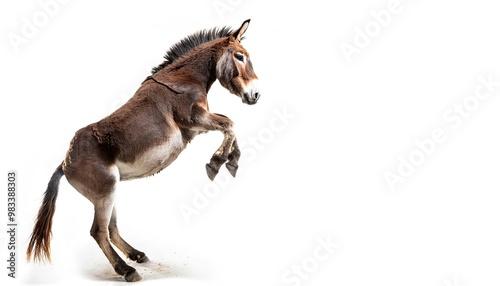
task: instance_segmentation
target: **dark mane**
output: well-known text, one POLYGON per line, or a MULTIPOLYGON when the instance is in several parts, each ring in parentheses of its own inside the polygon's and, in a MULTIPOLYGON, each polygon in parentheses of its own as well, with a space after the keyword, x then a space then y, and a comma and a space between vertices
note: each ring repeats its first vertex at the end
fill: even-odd
POLYGON ((199 31, 193 34, 186 37, 175 44, 167 51, 164 57, 165 61, 163 63, 152 69, 152 74, 154 74, 190 51, 194 48, 204 43, 217 39, 229 36, 234 32, 231 28, 225 26, 221 28, 211 28, 213 29, 199 31))

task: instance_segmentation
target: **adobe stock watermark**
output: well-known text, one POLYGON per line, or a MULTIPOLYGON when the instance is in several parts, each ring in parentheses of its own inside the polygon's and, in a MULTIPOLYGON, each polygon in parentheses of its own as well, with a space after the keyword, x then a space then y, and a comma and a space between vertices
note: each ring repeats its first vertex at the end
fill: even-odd
MULTIPOLYGON (((140 88, 142 84, 142 81, 138 81, 137 83, 128 85, 128 86, 117 95, 113 97, 111 102, 109 105, 109 112, 113 112, 115 111, 129 101, 135 94, 140 88)), ((149 66, 145 66, 141 68, 143 69, 145 74, 148 75, 151 73, 151 67, 149 66)))
POLYGON ((454 277, 456 278, 450 279, 445 279, 443 280, 444 286, 464 286, 463 284, 459 284, 459 282, 458 278, 454 277))
POLYGON ((351 42, 349 43, 344 41, 339 44, 340 49, 348 64, 352 62, 352 56, 361 54, 363 50, 370 45, 373 39, 380 35, 382 31, 392 23, 394 17, 402 12, 404 8, 400 0, 391 0, 387 3, 386 7, 377 11, 373 9, 370 13, 371 19, 361 27, 358 26, 354 27, 354 34, 351 42))
POLYGON ((333 241, 330 235, 324 237, 320 237, 316 238, 316 245, 311 254, 300 261, 294 264, 282 274, 282 282, 288 285, 300 286, 305 281, 310 278, 311 275, 316 272, 321 268, 321 263, 322 263, 330 259, 335 252, 341 245, 337 242, 333 241))
POLYGON ((39 9, 32 14, 31 17, 24 17, 20 18, 21 24, 18 31, 8 33, 7 37, 15 53, 19 53, 21 46, 27 44, 34 38, 39 34, 40 30, 47 26, 51 19, 57 16, 60 12, 61 6, 67 4, 70 0, 41 0, 37 2, 39 9))
MULTIPOLYGON (((240 162, 249 163, 253 161, 257 158, 259 153, 266 149, 266 147, 275 140, 276 135, 284 131, 298 115, 292 112, 285 106, 280 109, 276 108, 272 110, 273 114, 267 125, 259 130, 257 134, 250 136, 245 140, 238 140, 241 152, 240 162)), ((220 196, 221 192, 229 186, 232 181, 229 173, 221 169, 221 171, 214 180, 207 183, 201 188, 194 188, 192 198, 189 203, 180 203, 178 207, 180 213, 184 221, 188 224, 204 210, 208 208, 213 200, 220 196)))
POLYGON ((396 187, 400 184, 404 183, 411 176, 415 173, 417 169, 425 163, 435 152, 439 147, 439 145, 445 142, 449 137, 449 132, 460 128, 467 119, 471 117, 474 112, 478 110, 482 103, 490 98, 500 86, 500 81, 494 81, 492 73, 487 76, 479 75, 478 78, 479 83, 476 86, 473 94, 466 96, 452 106, 446 109, 442 114, 442 118, 447 128, 435 127, 427 138, 419 139, 415 140, 415 148, 409 152, 406 156, 398 156, 398 166, 392 171, 388 171, 384 172, 384 177, 391 191, 396 191, 396 187))
POLYGON ((231 12, 235 10, 238 6, 240 6, 243 1, 244 0, 213 0, 212 5, 220 20, 224 20, 224 16, 227 12, 231 12))

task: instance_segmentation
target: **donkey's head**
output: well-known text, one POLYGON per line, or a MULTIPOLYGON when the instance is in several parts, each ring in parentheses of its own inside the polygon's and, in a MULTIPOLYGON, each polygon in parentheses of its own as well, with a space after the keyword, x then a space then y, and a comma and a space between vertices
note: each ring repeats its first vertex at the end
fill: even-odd
POLYGON ((246 30, 247 30, 250 20, 245 20, 240 28, 235 31, 228 37, 227 44, 222 53, 217 63, 216 70, 216 75, 221 85, 227 89, 232 93, 240 97, 245 104, 256 104, 260 96, 260 92, 258 86, 258 79, 253 69, 248 52, 246 50, 240 43, 246 30))

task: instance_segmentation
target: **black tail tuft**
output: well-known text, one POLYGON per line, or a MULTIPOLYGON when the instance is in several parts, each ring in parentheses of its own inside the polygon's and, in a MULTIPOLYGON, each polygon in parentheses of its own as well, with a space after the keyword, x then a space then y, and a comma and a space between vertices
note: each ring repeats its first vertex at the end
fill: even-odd
POLYGON ((45 192, 43 201, 38 213, 26 254, 28 262, 30 261, 33 253, 35 262, 44 260, 51 261, 50 252, 50 244, 51 236, 52 220, 55 210, 55 203, 57 198, 60 179, 64 174, 62 164, 57 167, 50 180, 46 192, 45 192))

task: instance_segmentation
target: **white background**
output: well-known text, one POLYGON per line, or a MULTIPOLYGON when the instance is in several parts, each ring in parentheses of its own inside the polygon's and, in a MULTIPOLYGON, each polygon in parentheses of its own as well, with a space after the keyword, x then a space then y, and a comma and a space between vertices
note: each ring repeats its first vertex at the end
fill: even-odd
MULTIPOLYGON (((119 184, 118 224, 125 239, 152 259, 146 266, 127 261, 139 271, 146 285, 406 285, 467 286, 500 284, 500 263, 499 152, 500 91, 498 86, 488 99, 478 101, 458 128, 442 116, 456 105, 471 104, 481 77, 500 81, 500 39, 498 35, 500 2, 491 0, 465 1, 360 1, 211 1, 67 1, 44 20, 41 4, 49 0, 27 1, 0 0, 0 74, 2 146, 1 167, 5 181, 8 169, 18 171, 18 279, 7 278, 7 269, 2 270, 2 281, 21 284, 40 283, 63 285, 82 282, 86 285, 122 284, 123 279, 116 275, 89 233, 94 208, 62 178, 53 227, 52 264, 26 264, 24 254, 33 222, 50 176, 62 160, 74 131, 107 115, 130 98, 152 67, 161 63, 164 52, 175 42, 197 30, 224 25, 238 27, 247 17, 252 19, 243 44, 249 51, 264 92, 257 106, 248 106, 216 84, 209 94, 210 109, 231 117, 244 152, 237 177, 232 179, 223 168, 216 184, 210 182, 203 167, 223 138, 215 132, 197 137, 171 166, 154 177, 119 184), (419 161, 419 165, 392 191, 384 176, 388 171, 397 175, 401 160, 419 152, 415 141, 429 139, 436 128, 447 138, 419 161), (184 218, 179 208, 192 205, 204 190, 213 192, 197 214, 184 218), (320 240, 334 241, 339 247, 320 262, 314 259, 320 240), (26 20, 41 26, 17 46, 9 40, 15 34, 21 37, 26 20), (389 6, 398 8, 381 25, 373 21, 389 6), (354 46, 357 39, 359 50, 347 59, 341 48, 342 43, 354 46), (300 267, 305 274, 289 283, 294 268, 300 267), (368 26, 370 36, 361 41, 368 26), (288 114, 284 121, 278 114, 288 114)), ((7 233, 0 233, 2 261, 7 259, 7 233)), ((1 203, 1 211, 6 222, 6 203, 1 203)))

